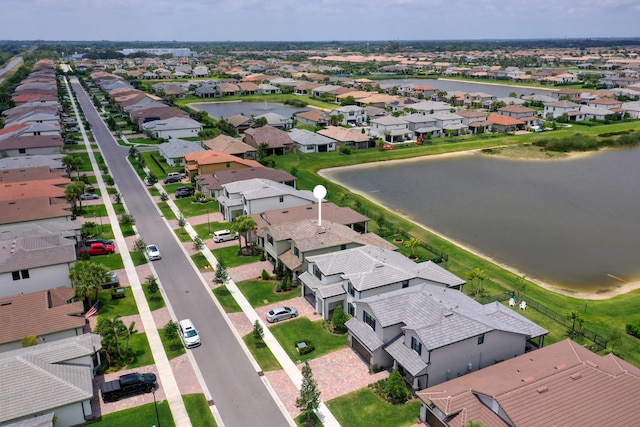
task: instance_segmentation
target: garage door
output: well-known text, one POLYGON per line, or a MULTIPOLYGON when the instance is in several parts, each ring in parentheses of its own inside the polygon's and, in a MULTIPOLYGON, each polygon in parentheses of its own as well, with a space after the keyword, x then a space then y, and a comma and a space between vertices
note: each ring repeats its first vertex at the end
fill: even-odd
POLYGON ((352 345, 352 348, 364 359, 368 366, 370 364, 371 358, 371 354, 367 348, 354 337, 353 336, 351 341, 352 345))

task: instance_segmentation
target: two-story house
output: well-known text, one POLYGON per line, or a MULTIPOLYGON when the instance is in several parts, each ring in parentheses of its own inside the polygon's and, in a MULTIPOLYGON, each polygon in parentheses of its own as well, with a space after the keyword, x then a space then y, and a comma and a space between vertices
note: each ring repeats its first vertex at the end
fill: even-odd
POLYGON ((500 302, 483 305, 457 290, 434 284, 423 284, 399 289, 355 301, 355 314, 346 324, 349 331, 349 345, 372 366, 391 368, 397 368, 414 390, 426 388, 522 354, 526 351, 528 340, 537 339, 538 346, 542 348, 544 336, 549 332, 500 302))
POLYGON ((370 120, 370 128, 369 133, 372 137, 376 137, 386 142, 392 143, 403 142, 414 138, 414 133, 409 128, 409 122, 400 117, 386 116, 370 120))
POLYGON ((399 253, 377 246, 367 245, 341 251, 307 258, 308 270, 300 275, 302 296, 314 304, 315 311, 322 315, 324 319, 330 319, 333 311, 338 305, 351 315, 355 316, 355 302, 361 299, 387 292, 425 283, 431 283, 460 290, 466 282, 432 262, 416 263, 399 253))
POLYGON ((441 129, 441 132, 446 135, 455 135, 467 133, 468 127, 464 122, 464 118, 457 114, 445 111, 440 111, 424 116, 427 118, 435 120, 435 126, 441 129))
POLYGON ((310 205, 318 201, 309 190, 298 190, 288 185, 266 179, 256 178, 246 180, 233 182, 224 185, 222 194, 218 198, 220 210, 226 220, 230 221, 240 215, 250 215, 276 209, 284 209, 291 207, 310 205))
POLYGON ((230 154, 209 150, 191 152, 184 155, 187 172, 190 178, 199 175, 206 175, 221 171, 242 169, 249 168, 261 167, 262 165, 256 161, 241 158, 230 154))
POLYGON ((367 112, 363 107, 354 105, 347 105, 336 108, 329 114, 332 116, 342 115, 343 117, 341 125, 349 125, 360 126, 366 124, 367 120, 367 112))
POLYGON ((564 100, 555 102, 551 103, 545 103, 543 113, 544 117, 548 120, 552 120, 571 112, 580 112, 580 105, 570 101, 564 100))

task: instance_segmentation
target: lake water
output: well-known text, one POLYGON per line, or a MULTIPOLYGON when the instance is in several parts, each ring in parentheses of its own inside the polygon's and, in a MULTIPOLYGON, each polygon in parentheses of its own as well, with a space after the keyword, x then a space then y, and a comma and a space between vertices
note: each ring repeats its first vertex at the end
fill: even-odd
POLYGON ((311 107, 301 108, 295 108, 281 104, 267 103, 229 102, 212 102, 210 103, 195 103, 189 104, 198 109, 205 111, 212 117, 216 119, 225 118, 240 114, 250 118, 251 115, 258 116, 268 113, 275 113, 290 118, 294 113, 311 110, 311 107))
POLYGON ((399 163, 380 163, 363 169, 342 169, 332 174, 332 179, 383 204, 432 229, 526 275, 564 289, 592 292, 608 290, 640 279, 640 152, 640 148, 611 150, 574 160, 538 161, 510 160, 476 154, 453 157, 434 157, 424 160, 399 163))
POLYGON ((523 95, 530 95, 534 94, 551 96, 551 91, 542 89, 495 85, 480 83, 472 83, 457 81, 429 79, 392 79, 388 80, 379 80, 375 83, 384 84, 389 84, 398 85, 402 84, 423 85, 429 86, 449 92, 457 91, 464 92, 482 92, 491 94, 497 97, 508 97, 511 92, 515 92, 518 96, 523 95))

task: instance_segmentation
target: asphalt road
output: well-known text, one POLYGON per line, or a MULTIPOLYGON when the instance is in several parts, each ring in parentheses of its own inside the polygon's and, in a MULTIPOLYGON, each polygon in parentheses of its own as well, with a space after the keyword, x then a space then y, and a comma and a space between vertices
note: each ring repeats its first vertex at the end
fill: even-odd
POLYGON ((128 210, 135 218, 138 231, 147 244, 155 243, 161 251, 162 259, 152 263, 178 319, 190 318, 199 330, 202 342, 201 346, 191 350, 226 427, 238 427, 264 425, 277 427, 290 425, 270 394, 218 309, 203 286, 199 275, 194 269, 158 213, 143 184, 127 162, 128 148, 117 146, 108 129, 95 110, 89 98, 75 78, 71 79, 72 86, 99 145, 128 210))

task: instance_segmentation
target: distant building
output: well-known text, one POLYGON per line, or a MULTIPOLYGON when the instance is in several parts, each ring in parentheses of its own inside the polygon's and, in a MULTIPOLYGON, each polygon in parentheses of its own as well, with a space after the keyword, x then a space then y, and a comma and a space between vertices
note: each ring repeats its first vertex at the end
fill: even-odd
POLYGON ((193 57, 197 56, 197 53, 190 50, 190 48, 129 48, 116 51, 126 56, 137 53, 142 52, 149 54, 158 55, 165 55, 170 54, 176 57, 193 57))

